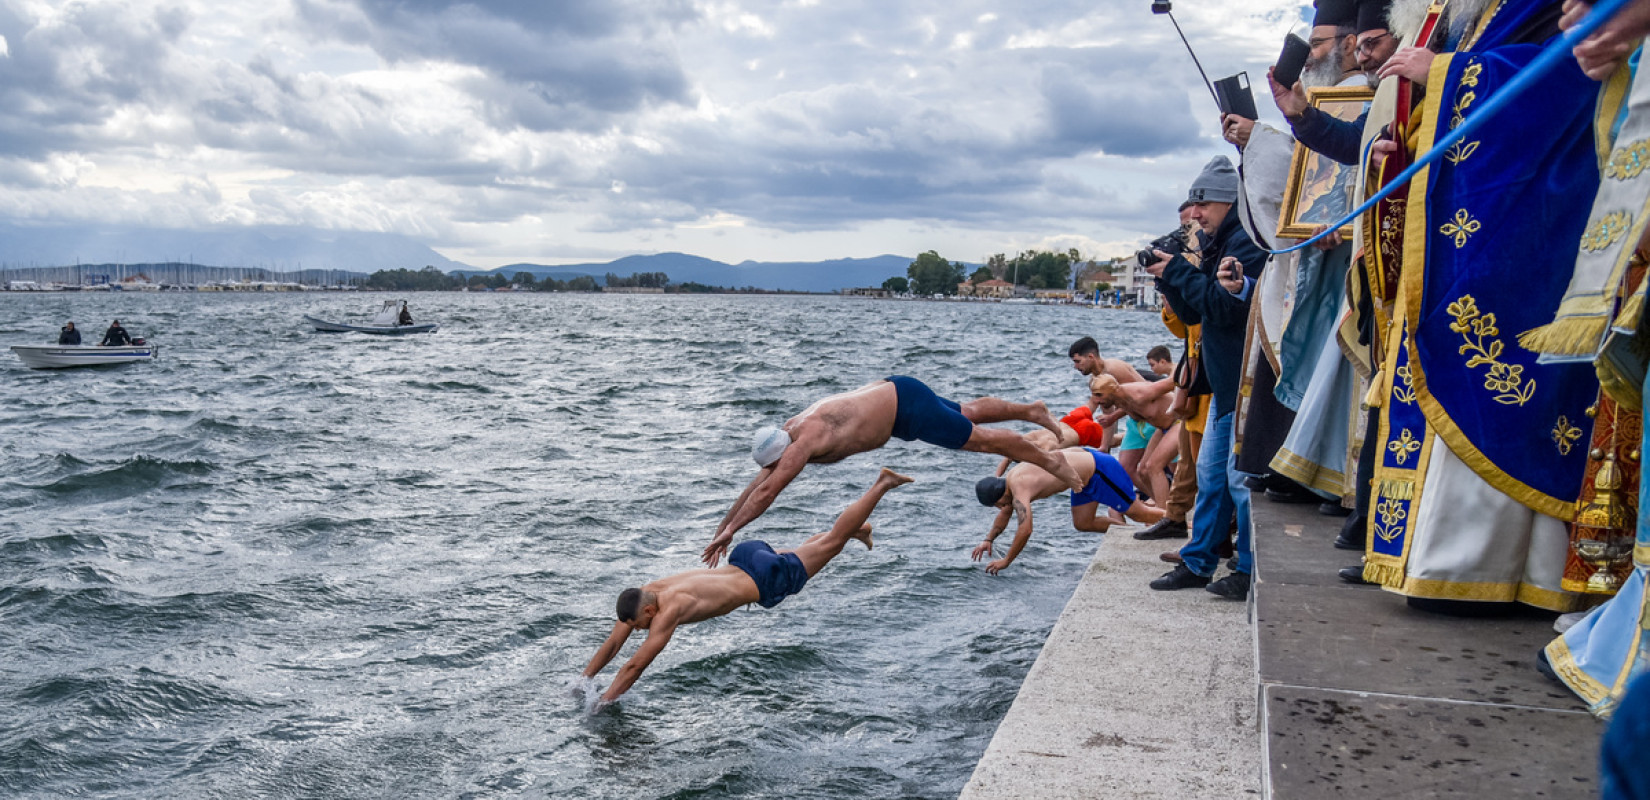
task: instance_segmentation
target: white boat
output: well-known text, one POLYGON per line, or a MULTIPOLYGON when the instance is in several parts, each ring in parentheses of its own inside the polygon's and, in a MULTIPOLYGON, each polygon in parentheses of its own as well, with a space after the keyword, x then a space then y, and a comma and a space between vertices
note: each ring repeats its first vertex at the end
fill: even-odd
POLYGON ((87 366, 121 364, 139 361, 148 361, 154 358, 158 349, 155 345, 143 344, 107 347, 94 345, 21 345, 11 346, 11 350, 31 369, 51 369, 87 366))
POLYGON ((356 332, 381 335, 400 335, 433 332, 439 330, 439 323, 427 323, 403 325, 399 323, 400 314, 407 303, 400 300, 385 301, 377 314, 365 326, 324 320, 307 314, 303 318, 319 332, 356 332))

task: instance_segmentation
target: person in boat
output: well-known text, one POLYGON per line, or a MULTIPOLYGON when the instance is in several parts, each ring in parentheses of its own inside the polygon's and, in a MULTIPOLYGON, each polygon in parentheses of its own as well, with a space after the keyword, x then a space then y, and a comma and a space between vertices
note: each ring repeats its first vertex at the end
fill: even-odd
MULTIPOLYGON (((976 497, 982 505, 997 508, 998 512, 986 538, 971 552, 973 561, 994 558, 986 567, 987 574, 997 574, 1013 562, 1030 539, 1033 531, 1032 502, 1058 493, 1066 488, 1062 480, 1035 465, 1022 463, 1009 471, 1006 478, 993 476, 982 479, 976 484, 976 497), (1006 529, 1011 515, 1018 518, 1016 533, 1008 551, 1001 559, 995 559, 994 541, 1006 529)), ((1073 527, 1078 531, 1105 533, 1111 525, 1121 523, 1123 517, 1145 524, 1155 523, 1163 518, 1165 512, 1161 508, 1147 505, 1137 498, 1133 484, 1120 462, 1108 453, 1085 447, 1057 451, 1086 482, 1082 490, 1071 493, 1070 510, 1073 527), (1107 515, 1096 514, 1101 504, 1110 508, 1107 515)))
POLYGON ((80 333, 73 322, 69 321, 60 329, 60 333, 58 341, 58 345, 69 345, 76 346, 81 345, 82 341, 80 333))
POLYGON ((861 541, 869 551, 872 546, 871 526, 866 523, 875 506, 888 491, 913 480, 884 467, 871 487, 841 513, 829 531, 812 536, 794 550, 775 551, 763 541, 747 540, 734 549, 727 565, 715 569, 686 571, 621 592, 616 603, 617 621, 584 670, 584 678, 594 678, 617 654, 634 630, 648 631, 646 639, 615 676, 600 699, 604 706, 626 693, 667 644, 678 626, 716 618, 753 602, 770 609, 803 588, 807 581, 842 551, 849 538, 861 541))
POLYGON ((128 346, 132 344, 131 339, 126 331, 121 325, 118 319, 115 319, 107 330, 99 346, 128 346))
POLYGON ((413 319, 407 303, 403 302, 399 312, 398 325, 405 326, 414 324, 413 319))
POLYGON ((808 463, 834 463, 850 456, 882 447, 891 437, 922 441, 951 449, 990 453, 1038 465, 1061 478, 1075 492, 1084 484, 1064 458, 1044 450, 1014 431, 981 427, 985 423, 1019 420, 1034 423, 1060 436, 1059 424, 1042 402, 1016 403, 987 396, 960 404, 938 396, 919 380, 903 376, 893 376, 818 401, 777 428, 758 429, 751 456, 761 468, 721 521, 711 542, 702 553, 702 561, 715 568, 737 531, 763 514, 808 463))

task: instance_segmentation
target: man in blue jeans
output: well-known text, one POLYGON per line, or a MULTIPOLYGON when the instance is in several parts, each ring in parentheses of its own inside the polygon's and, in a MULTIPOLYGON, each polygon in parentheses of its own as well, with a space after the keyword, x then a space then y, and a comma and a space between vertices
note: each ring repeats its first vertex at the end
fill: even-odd
POLYGON ((1159 261, 1145 269, 1156 277, 1158 290, 1183 322, 1202 325, 1201 367, 1213 390, 1211 409, 1197 464, 1198 492, 1192 514, 1191 542, 1180 550, 1182 564, 1149 584, 1154 589, 1164 591, 1200 587, 1227 599, 1246 599, 1251 585, 1252 559, 1249 490, 1233 464, 1232 446, 1249 304, 1254 284, 1267 260, 1267 253, 1255 245, 1242 228, 1234 207, 1238 197, 1239 178, 1231 162, 1223 156, 1213 159, 1193 183, 1188 197, 1192 218, 1200 226, 1201 257, 1196 265, 1184 255, 1158 252, 1159 261), (1211 584, 1220 559, 1214 550, 1224 539, 1235 517, 1237 564, 1233 573, 1211 584))

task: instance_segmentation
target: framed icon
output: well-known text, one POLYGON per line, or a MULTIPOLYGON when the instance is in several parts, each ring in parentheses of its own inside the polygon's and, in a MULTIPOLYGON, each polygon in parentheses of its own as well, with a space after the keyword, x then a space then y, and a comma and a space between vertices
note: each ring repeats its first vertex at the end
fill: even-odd
MULTIPOLYGON (((1311 237, 1320 228, 1342 219, 1357 206, 1359 195, 1356 189, 1358 166, 1342 164, 1297 142, 1292 159, 1289 177, 1285 187, 1277 234, 1281 238, 1303 239, 1311 237)), ((1312 106, 1336 119, 1353 122, 1363 115, 1374 95, 1374 89, 1366 87, 1325 87, 1308 90, 1308 100, 1312 106)), ((1349 238, 1353 233, 1350 221, 1341 228, 1342 235, 1349 238)))

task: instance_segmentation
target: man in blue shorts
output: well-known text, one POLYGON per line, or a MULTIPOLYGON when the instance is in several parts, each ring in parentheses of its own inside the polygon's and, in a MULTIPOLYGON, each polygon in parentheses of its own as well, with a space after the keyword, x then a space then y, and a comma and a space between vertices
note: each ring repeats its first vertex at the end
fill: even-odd
POLYGON ((601 698, 603 704, 612 702, 629 689, 667 644, 677 626, 725 615, 737 608, 755 602, 768 609, 800 590, 806 582, 839 553, 850 538, 872 547, 871 527, 865 522, 886 492, 913 479, 883 468, 874 484, 839 516, 830 531, 814 535, 793 551, 775 551, 764 542, 749 539, 735 548, 727 566, 708 570, 696 569, 622 591, 616 605, 617 622, 584 671, 585 678, 594 678, 618 652, 630 635, 637 629, 649 631, 644 642, 620 670, 601 698))
POLYGON ((979 427, 986 423, 1020 420, 1037 424, 1059 436, 1060 425, 1042 402, 1016 403, 988 396, 960 404, 940 397, 920 381, 904 376, 894 376, 818 401, 780 427, 759 429, 752 454, 760 469, 718 525, 713 541, 703 551, 702 560, 714 568, 739 529, 766 512, 780 492, 810 463, 833 463, 853 455, 882 447, 890 438, 921 441, 947 448, 996 454, 1043 467, 1077 491, 1084 483, 1063 459, 1010 430, 979 427))
MULTIPOLYGON (((1098 507, 1102 504, 1132 520, 1143 523, 1154 523, 1163 517, 1164 510, 1139 501, 1128 475, 1116 458, 1093 448, 1069 448, 1057 452, 1085 481, 1084 488, 1072 494, 1070 502, 1073 526, 1079 531, 1104 532, 1119 520, 1097 516, 1098 507)), ((976 497, 982 505, 995 506, 999 511, 988 535, 971 553, 975 562, 994 555, 994 540, 1006 529, 1011 513, 1019 518, 1014 541, 1003 558, 994 560, 985 568, 988 573, 996 574, 1013 562, 1030 539, 1033 529, 1031 502, 1054 495, 1066 488, 1061 480, 1035 465, 1019 464, 1004 477, 987 477, 976 484, 976 497)))

